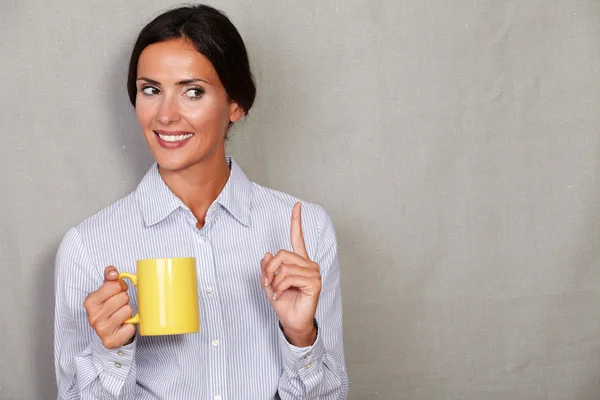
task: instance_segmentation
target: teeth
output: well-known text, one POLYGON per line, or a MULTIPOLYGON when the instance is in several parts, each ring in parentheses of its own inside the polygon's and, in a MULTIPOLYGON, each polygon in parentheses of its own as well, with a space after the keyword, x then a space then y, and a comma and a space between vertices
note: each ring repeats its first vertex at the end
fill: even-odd
POLYGON ((164 135, 158 134, 159 137, 163 140, 169 142, 176 142, 186 140, 192 137, 193 135, 194 134, 178 135, 164 135))

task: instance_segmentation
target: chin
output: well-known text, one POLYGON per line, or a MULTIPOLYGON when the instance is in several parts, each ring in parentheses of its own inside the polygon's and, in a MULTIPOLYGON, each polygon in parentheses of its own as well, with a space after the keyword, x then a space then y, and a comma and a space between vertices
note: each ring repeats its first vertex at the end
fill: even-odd
POLYGON ((156 152, 153 152, 153 156, 160 168, 170 171, 182 171, 206 162, 214 158, 214 156, 219 152, 211 151, 207 151, 205 152, 199 151, 188 154, 191 152, 183 152, 165 151, 161 149, 156 152))
POLYGON ((171 171, 183 170, 198 163, 200 161, 197 159, 193 159, 189 157, 181 157, 184 155, 175 156, 175 154, 165 154, 162 152, 154 153, 153 156, 160 168, 171 171))

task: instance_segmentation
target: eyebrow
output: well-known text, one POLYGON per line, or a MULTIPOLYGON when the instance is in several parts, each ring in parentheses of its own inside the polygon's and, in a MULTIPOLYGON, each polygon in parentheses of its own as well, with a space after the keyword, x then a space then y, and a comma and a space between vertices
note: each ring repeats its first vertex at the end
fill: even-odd
MULTIPOLYGON (((190 78, 192 79, 187 79, 176 82, 176 85, 181 86, 183 86, 198 82, 203 82, 210 85, 210 82, 206 80, 198 78, 190 78)), ((142 80, 154 85, 160 86, 160 82, 157 81, 146 77, 140 77, 135 80, 138 81, 142 80)))

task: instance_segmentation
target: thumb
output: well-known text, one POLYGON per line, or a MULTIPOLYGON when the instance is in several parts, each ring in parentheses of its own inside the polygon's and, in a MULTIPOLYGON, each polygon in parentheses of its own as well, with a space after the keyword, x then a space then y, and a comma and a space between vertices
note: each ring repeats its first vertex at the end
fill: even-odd
POLYGON ((117 269, 113 266, 109 266, 105 268, 104 273, 104 277, 105 281, 116 281, 118 278, 118 273, 117 269))
MULTIPOLYGON (((119 274, 117 269, 113 266, 108 266, 105 270, 104 272, 105 282, 111 281, 115 281, 119 280, 118 276, 119 274)), ((128 289, 128 285, 122 280, 120 280, 120 285, 123 291, 125 291, 128 289)))

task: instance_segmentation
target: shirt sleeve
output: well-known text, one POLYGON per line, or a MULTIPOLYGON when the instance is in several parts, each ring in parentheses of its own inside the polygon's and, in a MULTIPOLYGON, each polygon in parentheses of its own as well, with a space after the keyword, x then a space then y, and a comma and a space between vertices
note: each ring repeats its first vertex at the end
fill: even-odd
POLYGON ((283 362, 283 373, 279 383, 278 393, 282 400, 335 400, 347 398, 349 388, 344 356, 342 329, 342 304, 339 266, 336 233, 330 217, 323 211, 325 222, 319 238, 320 245, 315 261, 320 265, 322 280, 322 288, 315 318, 317 326, 317 337, 312 346, 301 348, 294 346, 287 341, 282 329, 279 329, 279 339, 283 362))
POLYGON ((95 269, 87 252, 80 234, 76 229, 72 228, 66 234, 58 249, 55 268, 55 306, 54 349, 56 375, 58 390, 58 399, 70 400, 103 399, 134 399, 136 387, 135 341, 119 349, 108 349, 104 347, 99 337, 89 325, 86 311, 83 304, 88 294, 96 290, 103 283, 103 274, 95 269))

